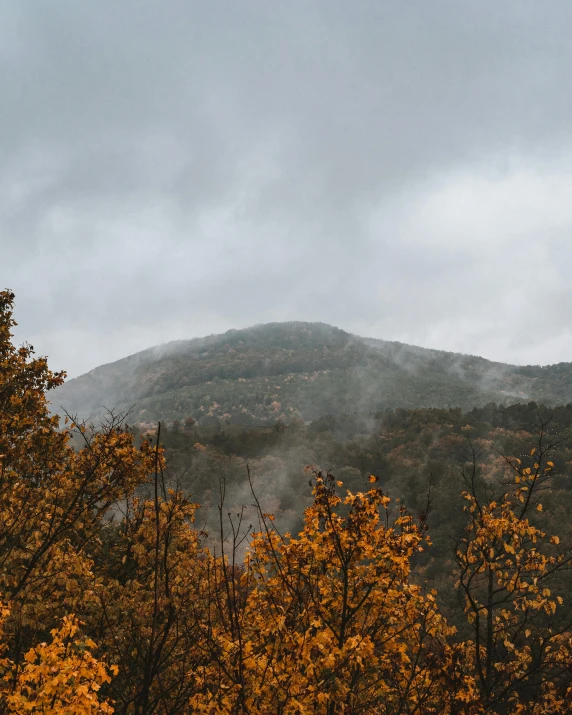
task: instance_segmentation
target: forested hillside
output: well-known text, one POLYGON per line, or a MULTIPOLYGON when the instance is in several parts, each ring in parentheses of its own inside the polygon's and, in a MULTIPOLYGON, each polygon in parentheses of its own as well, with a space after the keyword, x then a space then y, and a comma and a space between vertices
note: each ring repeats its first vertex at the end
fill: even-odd
POLYGON ((326 414, 337 415, 350 412, 373 413, 387 408, 456 407, 467 409, 493 401, 502 404, 533 400, 547 404, 564 403, 572 400, 572 366, 568 363, 546 367, 520 367, 491 362, 482 358, 420 348, 393 342, 360 338, 328 325, 317 323, 274 323, 195 340, 176 342, 150 349, 96 369, 64 384, 51 397, 54 410, 64 409, 83 418, 100 418, 107 408, 118 410, 133 409, 131 419, 137 423, 194 419, 202 425, 215 424, 261 425, 295 418, 309 421, 326 414))
POLYGON ((307 487, 307 464, 330 471, 352 492, 362 491, 370 474, 376 475, 384 492, 400 500, 415 514, 421 514, 431 501, 427 522, 433 543, 416 563, 420 577, 427 578, 432 586, 439 584, 443 595, 453 540, 461 528, 463 517, 463 470, 475 455, 480 475, 491 477, 505 464, 504 456, 517 456, 530 465, 536 460, 529 455, 542 426, 553 444, 551 460, 556 466, 550 492, 544 495, 545 504, 550 505, 553 528, 572 548, 572 527, 569 516, 572 499, 572 405, 548 408, 532 402, 504 407, 492 404, 465 412, 459 409, 388 410, 375 416, 359 415, 325 416, 308 424, 298 423, 255 428, 232 426, 222 428, 182 425, 162 426, 162 439, 169 457, 167 473, 202 505, 197 518, 211 531, 216 531, 220 486, 224 482, 226 504, 234 512, 246 506, 250 518, 254 518, 251 505, 253 500, 248 474, 263 509, 274 514, 280 530, 295 532, 302 524, 301 516, 311 500, 307 487))
POLYGON ((550 408, 531 403, 503 407, 492 404, 470 410, 432 408, 330 416, 260 428, 183 423, 145 435, 111 415, 101 427, 63 422, 49 413, 46 396, 64 381, 29 347, 12 344, 12 293, 2 292, 0 302, 0 712, 99 715, 259 714, 374 715, 565 715, 572 697, 572 556, 569 524, 572 406, 550 408))

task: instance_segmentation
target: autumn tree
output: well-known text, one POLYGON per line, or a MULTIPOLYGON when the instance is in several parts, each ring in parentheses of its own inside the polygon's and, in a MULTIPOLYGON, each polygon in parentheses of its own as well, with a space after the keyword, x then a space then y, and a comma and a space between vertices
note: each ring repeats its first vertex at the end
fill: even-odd
MULTIPOLYGON (((109 667, 92 655, 97 646, 93 641, 79 633, 79 624, 75 618, 65 616, 60 628, 51 629, 51 643, 42 642, 33 647, 25 654, 23 663, 18 664, 5 657, 0 658, 0 667, 4 680, 10 681, 10 688, 4 689, 2 710, 15 715, 30 712, 48 715, 109 715, 115 711, 107 699, 102 699, 99 692, 102 685, 110 682, 112 675, 117 673, 117 666, 109 667)), ((2 608, 2 621, 9 617, 10 609, 2 608)), ((5 644, 1 650, 7 650, 5 644)))
POLYGON ((541 421, 537 440, 530 452, 528 466, 519 458, 500 457, 496 474, 479 475, 480 450, 470 444, 469 460, 464 471, 467 524, 455 549, 458 569, 458 593, 470 626, 470 639, 462 645, 466 651, 465 669, 474 680, 484 707, 493 712, 524 712, 545 713, 568 712, 570 688, 570 641, 572 621, 569 611, 563 613, 563 597, 557 593, 558 576, 570 568, 572 554, 559 548, 559 537, 546 534, 539 521, 543 512, 541 494, 548 486, 554 466, 551 457, 556 445, 547 428, 547 423, 541 421))
POLYGON ((97 601, 93 610, 94 636, 111 661, 118 665, 119 671, 108 690, 114 701, 116 712, 134 715, 174 715, 185 712, 189 701, 197 690, 197 671, 208 663, 208 651, 202 646, 208 607, 206 586, 209 558, 202 546, 202 535, 193 525, 196 506, 177 488, 166 488, 157 469, 151 495, 142 494, 129 497, 122 506, 123 516, 112 536, 112 543, 107 545, 105 560, 101 562, 93 588, 97 601))
MULTIPOLYGON (((13 293, 6 291, 0 293, 0 597, 7 608, 3 625, 4 656, 14 665, 3 680, 3 700, 0 707, 11 707, 12 697, 38 675, 32 670, 37 659, 60 657, 64 671, 68 653, 57 646, 62 620, 89 610, 94 594, 84 585, 92 579, 93 559, 109 510, 146 479, 153 465, 153 451, 147 442, 136 448, 131 434, 113 416, 99 432, 91 434, 84 426, 77 426, 84 445, 78 450, 70 446, 71 431, 76 425, 60 430, 58 417, 49 413, 46 393, 62 383, 65 373, 52 373, 48 368, 46 359, 35 357, 32 346, 14 347, 11 331, 15 324, 12 315, 13 293), (37 644, 47 640, 53 628, 55 644, 50 652, 37 644), (33 660, 25 659, 30 652, 35 653, 33 660)), ((64 631, 71 639, 79 621, 64 621, 64 631)))
POLYGON ((469 702, 472 697, 461 678, 456 693, 446 693, 444 673, 452 668, 454 653, 448 642, 451 632, 436 608, 434 596, 411 582, 411 557, 424 546, 423 529, 400 507, 392 518, 388 510, 389 498, 374 484, 368 491, 340 497, 337 491, 341 486, 332 475, 314 471, 313 504, 306 510, 303 530, 296 536, 280 534, 273 526, 273 519, 258 508, 260 528, 253 537, 242 569, 230 560, 241 531, 236 518, 232 528, 230 556, 222 556, 211 566, 210 587, 212 595, 211 664, 204 673, 204 692, 196 697, 192 706, 203 712, 302 713, 444 713, 444 702, 469 702))

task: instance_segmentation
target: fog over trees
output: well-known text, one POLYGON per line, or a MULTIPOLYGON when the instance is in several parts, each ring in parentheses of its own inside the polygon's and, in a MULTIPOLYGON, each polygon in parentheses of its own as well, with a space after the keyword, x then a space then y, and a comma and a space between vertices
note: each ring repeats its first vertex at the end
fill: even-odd
POLYGON ((572 261, 571 2, 511 0, 332 0, 148 1, 2 0, 0 14, 0 686, 0 715, 568 715, 572 710, 572 261))

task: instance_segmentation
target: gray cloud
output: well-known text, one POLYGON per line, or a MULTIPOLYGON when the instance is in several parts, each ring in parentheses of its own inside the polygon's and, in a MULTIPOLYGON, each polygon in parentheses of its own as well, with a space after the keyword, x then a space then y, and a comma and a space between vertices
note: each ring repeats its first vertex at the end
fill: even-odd
POLYGON ((6 1, 0 31, 0 245, 0 284, 17 290, 18 339, 28 339, 73 375, 155 343, 277 319, 321 320, 366 335, 479 354, 512 362, 555 362, 572 356, 569 289, 572 169, 571 6, 563 0, 546 5, 524 0, 401 2, 298 0, 287 3, 124 0, 120 3, 6 1))

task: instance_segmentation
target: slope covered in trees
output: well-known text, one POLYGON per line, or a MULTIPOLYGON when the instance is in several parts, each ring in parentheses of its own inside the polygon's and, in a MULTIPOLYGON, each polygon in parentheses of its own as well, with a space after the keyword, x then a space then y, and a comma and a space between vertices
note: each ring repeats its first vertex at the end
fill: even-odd
MULTIPOLYGON (((197 509, 161 448, 159 427, 153 444, 112 418, 98 432, 82 424, 62 425, 49 413, 45 395, 63 380, 27 347, 16 348, 11 341, 13 295, 5 291, 0 299, 0 713, 176 715, 180 713, 430 715, 545 715, 568 712, 572 694, 572 609, 569 584, 571 557, 568 536, 557 536, 558 509, 569 497, 566 476, 570 408, 560 408, 551 416, 535 405, 499 409, 493 406, 463 416, 460 410, 389 412, 370 424, 326 418, 291 428, 309 430, 303 440, 346 449, 343 461, 386 438, 394 442, 384 461, 415 470, 427 454, 438 464, 454 446, 465 445, 454 541, 450 542, 447 587, 457 597, 449 601, 427 585, 427 558, 431 558, 429 498, 417 515, 386 493, 391 480, 351 465, 344 478, 312 467, 305 471, 312 491, 297 529, 284 534, 262 504, 254 481, 250 497, 255 518, 251 527, 241 506, 235 511, 225 503, 225 473, 220 469, 219 537, 197 527, 197 509), (491 437, 516 447, 518 455, 504 457, 493 449, 491 437)), ((236 453, 225 433, 216 429, 191 446, 193 457, 206 456, 218 439, 219 465, 236 453)), ((238 444, 261 453, 274 441, 295 436, 279 423, 273 431, 264 430, 263 448, 245 433, 238 444)), ((187 443, 199 436, 189 425, 168 435, 174 457, 187 454, 187 443)), ((439 474, 434 489, 457 486, 439 474)))
POLYGON ((96 369, 63 385, 52 396, 54 410, 65 409, 84 418, 96 418, 104 415, 104 407, 123 410, 135 407, 131 418, 137 422, 167 421, 193 419, 204 425, 220 422, 247 425, 271 424, 278 418, 289 421, 297 417, 308 421, 325 414, 337 415, 349 412, 374 412, 390 407, 459 407, 466 409, 493 401, 503 404, 533 400, 550 404, 572 401, 572 366, 568 363, 546 367, 520 367, 491 362, 482 358, 426 349, 390 342, 360 338, 328 325, 316 323, 275 323, 194 340, 176 342, 150 349, 96 369))
POLYGON ((241 510, 246 504, 248 518, 254 518, 248 477, 249 472, 263 510, 275 513, 277 525, 284 530, 295 531, 301 526, 301 515, 310 502, 305 467, 309 464, 333 473, 354 493, 360 490, 370 474, 382 475, 383 490, 402 501, 415 515, 424 512, 429 496, 432 505, 427 517, 432 543, 415 565, 431 585, 444 584, 449 576, 450 546, 462 523, 463 465, 476 454, 481 472, 496 473, 503 464, 502 454, 514 455, 533 464, 529 454, 543 422, 554 443, 552 459, 557 471, 545 500, 550 505, 552 524, 561 537, 572 545, 572 530, 568 512, 572 504, 572 482, 568 474, 572 465, 572 405, 549 408, 532 403, 508 406, 489 405, 464 412, 459 409, 388 410, 373 416, 359 414, 322 417, 307 425, 299 422, 263 427, 176 425, 162 428, 162 439, 168 454, 167 472, 202 505, 199 519, 211 531, 216 527, 220 480, 224 480, 227 504, 232 511, 241 510))

